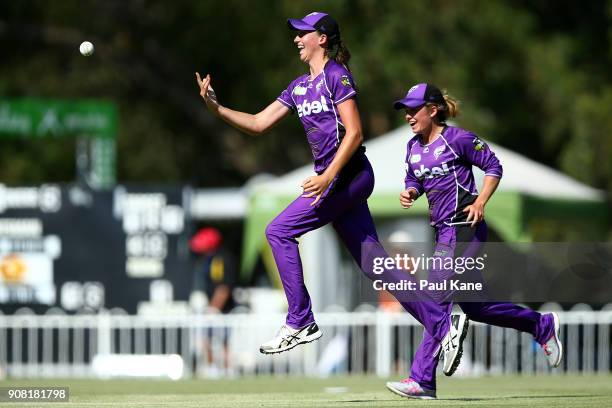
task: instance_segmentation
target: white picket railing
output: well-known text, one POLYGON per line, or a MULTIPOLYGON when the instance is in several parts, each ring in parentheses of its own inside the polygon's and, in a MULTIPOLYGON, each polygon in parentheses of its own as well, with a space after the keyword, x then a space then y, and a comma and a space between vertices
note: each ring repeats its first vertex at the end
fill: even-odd
MULTIPOLYGON (((147 317, 128 315, 114 311, 92 315, 65 315, 56 310, 44 315, 35 315, 24 309, 13 315, 0 315, 0 373, 12 377, 92 377, 97 375, 91 364, 95 356, 148 355, 175 354, 183 358, 186 376, 204 376, 227 377, 240 375, 279 374, 322 376, 333 374, 375 374, 382 377, 406 375, 422 336, 422 327, 409 314, 380 312, 366 307, 352 313, 343 311, 319 313, 315 317, 324 334, 320 341, 298 347, 290 352, 272 356, 259 354, 259 344, 274 335, 284 320, 284 315, 231 314, 176 317, 147 317)), ((592 373, 609 373, 611 369, 611 347, 612 309, 609 305, 596 312, 585 305, 578 305, 568 312, 551 305, 560 315, 565 355, 562 367, 550 371, 540 348, 529 335, 512 330, 473 323, 466 339, 464 355, 458 375, 556 373, 569 372, 592 373)))

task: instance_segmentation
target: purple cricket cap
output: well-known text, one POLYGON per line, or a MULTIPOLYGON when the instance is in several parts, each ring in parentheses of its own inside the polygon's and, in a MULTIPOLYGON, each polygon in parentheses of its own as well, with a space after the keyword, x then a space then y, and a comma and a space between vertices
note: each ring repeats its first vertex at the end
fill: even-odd
POLYGON ((412 108, 417 108, 427 103, 442 104, 446 104, 442 92, 437 87, 431 84, 421 83, 411 87, 405 97, 402 99, 395 101, 393 105, 395 109, 412 108))
POLYGON ((325 13, 321 12, 313 12, 300 19, 288 19, 287 24, 290 29, 298 31, 319 31, 327 35, 330 42, 336 42, 340 37, 340 32, 338 24, 332 17, 325 13))

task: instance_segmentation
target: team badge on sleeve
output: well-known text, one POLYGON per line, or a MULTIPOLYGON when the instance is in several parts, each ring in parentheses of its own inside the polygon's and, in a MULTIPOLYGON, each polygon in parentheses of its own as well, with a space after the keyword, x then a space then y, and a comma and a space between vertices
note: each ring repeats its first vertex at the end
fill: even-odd
POLYGON ((341 80, 342 85, 344 85, 346 87, 350 87, 351 85, 349 78, 347 75, 342 75, 341 80))
POLYGON ((474 150, 478 151, 482 151, 485 147, 486 146, 484 142, 480 139, 476 137, 475 137, 472 142, 474 146, 474 150))

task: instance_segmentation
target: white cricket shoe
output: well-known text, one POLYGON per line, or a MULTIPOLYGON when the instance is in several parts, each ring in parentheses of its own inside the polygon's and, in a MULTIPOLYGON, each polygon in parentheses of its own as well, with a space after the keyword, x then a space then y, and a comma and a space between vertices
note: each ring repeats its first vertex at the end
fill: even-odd
POLYGON ((281 327, 276 336, 272 339, 260 345, 260 352, 264 354, 269 354, 280 353, 291 349, 300 344, 311 342, 318 339, 322 336, 322 332, 318 327, 314 322, 300 329, 294 329, 284 324, 281 327))
POLYGON ((542 348, 545 354, 549 364, 553 368, 557 367, 560 365, 563 355, 563 349, 562 344, 559 338, 559 334, 560 328, 559 318, 557 314, 553 312, 552 315, 554 322, 554 330, 553 334, 546 342, 542 344, 542 348))
POLYGON ((469 322, 465 314, 454 314, 450 316, 451 322, 450 327, 448 332, 442 341, 441 346, 441 350, 444 360, 443 371, 445 375, 450 376, 454 373, 459 365, 463 351, 463 342, 468 332, 469 322))

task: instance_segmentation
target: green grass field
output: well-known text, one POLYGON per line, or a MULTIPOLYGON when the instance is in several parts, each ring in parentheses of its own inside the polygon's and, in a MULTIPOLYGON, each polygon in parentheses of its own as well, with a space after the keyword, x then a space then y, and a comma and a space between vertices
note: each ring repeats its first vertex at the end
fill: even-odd
POLYGON ((437 401, 408 400, 386 391, 383 380, 373 377, 335 377, 327 379, 279 378, 270 377, 227 380, 189 380, 176 382, 156 380, 112 380, 106 381, 82 380, 5 380, 0 386, 70 386, 70 403, 13 404, 0 402, 0 408, 12 406, 21 408, 42 406, 50 408, 69 407, 212 407, 216 408, 233 407, 399 407, 409 406, 464 407, 484 406, 489 407, 595 407, 600 408, 612 406, 612 376, 558 376, 516 377, 505 376, 478 378, 439 378, 437 401))

